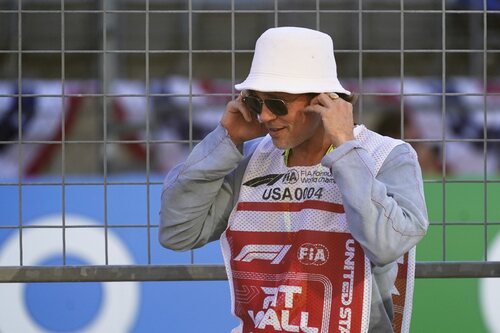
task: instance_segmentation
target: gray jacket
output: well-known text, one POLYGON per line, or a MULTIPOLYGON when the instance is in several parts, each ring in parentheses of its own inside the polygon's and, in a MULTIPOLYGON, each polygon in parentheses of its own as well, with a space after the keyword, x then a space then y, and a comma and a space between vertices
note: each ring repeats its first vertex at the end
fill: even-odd
MULTIPOLYGON (((391 292, 397 272, 396 260, 417 244, 426 233, 428 221, 424 197, 421 170, 409 144, 398 145, 391 152, 376 175, 368 152, 362 148, 356 139, 341 145, 325 156, 320 163, 330 169, 342 193, 345 212, 352 235, 361 245, 372 264, 373 280, 369 332, 392 332, 391 324, 393 316, 391 292)), ((243 176, 249 160, 260 139, 247 142, 240 151, 234 144, 220 125, 194 148, 187 160, 170 171, 165 179, 161 201, 159 238, 162 245, 173 250, 182 251, 200 247, 209 242, 218 239, 227 226, 229 216, 237 200, 243 176)))

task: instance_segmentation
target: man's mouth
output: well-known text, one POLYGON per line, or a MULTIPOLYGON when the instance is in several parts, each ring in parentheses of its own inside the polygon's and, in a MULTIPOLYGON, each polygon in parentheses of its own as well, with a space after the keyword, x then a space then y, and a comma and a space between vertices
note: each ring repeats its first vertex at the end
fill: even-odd
POLYGON ((268 128, 268 130, 270 134, 275 133, 277 133, 285 129, 285 127, 275 127, 271 128, 268 128))
POLYGON ((273 138, 276 138, 280 136, 283 132, 285 128, 286 127, 274 127, 272 128, 268 128, 269 135, 273 138))

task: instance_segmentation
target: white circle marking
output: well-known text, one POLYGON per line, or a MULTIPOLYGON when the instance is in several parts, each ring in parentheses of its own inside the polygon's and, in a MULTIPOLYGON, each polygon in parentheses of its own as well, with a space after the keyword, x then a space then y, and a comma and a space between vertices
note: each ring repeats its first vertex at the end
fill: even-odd
MULTIPOLYGON (((482 313, 489 332, 496 333, 500 333, 500 318, 498 310, 500 307, 500 278, 484 278, 480 280, 479 287, 480 305, 482 309, 481 313, 482 313)), ((500 232, 492 242, 488 252, 488 261, 500 261, 500 232)))
MULTIPOLYGON (((82 333, 123 332, 130 331, 137 318, 140 298, 140 291, 138 282, 119 282, 115 283, 103 283, 103 291, 100 309, 96 317, 84 328, 78 331, 82 333)), ((23 266, 37 266, 44 260, 62 254, 63 244, 62 229, 62 217, 58 215, 51 215, 35 220, 30 226, 45 226, 49 228, 35 228, 23 229, 22 236, 23 266), (55 225, 61 228, 53 228, 55 225)), ((2 283, 0 287, 0 332, 22 332, 45 333, 49 332, 32 319, 24 302, 25 284, 17 283, 2 283)), ((65 232, 66 255, 76 256, 84 260, 88 265, 105 265, 105 238, 104 231, 100 228, 68 228, 65 232)), ((108 264, 130 265, 135 262, 123 242, 109 229, 107 236, 108 244, 108 264)), ((19 266, 19 232, 15 232, 0 246, 0 266, 19 266)), ((65 222, 67 226, 91 226, 100 225, 90 218, 74 215, 66 215, 65 222)))

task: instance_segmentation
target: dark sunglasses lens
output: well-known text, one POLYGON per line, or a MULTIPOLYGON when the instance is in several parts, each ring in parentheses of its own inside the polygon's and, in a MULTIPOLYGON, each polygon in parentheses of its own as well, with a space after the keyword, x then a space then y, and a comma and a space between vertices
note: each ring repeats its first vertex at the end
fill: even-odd
POLYGON ((266 106, 276 115, 279 116, 283 116, 287 114, 288 112, 285 102, 279 99, 266 99, 265 102, 266 106))
POLYGON ((260 100, 257 98, 253 96, 247 96, 243 98, 243 102, 249 107, 251 111, 255 112, 256 114, 260 114, 262 110, 260 100))

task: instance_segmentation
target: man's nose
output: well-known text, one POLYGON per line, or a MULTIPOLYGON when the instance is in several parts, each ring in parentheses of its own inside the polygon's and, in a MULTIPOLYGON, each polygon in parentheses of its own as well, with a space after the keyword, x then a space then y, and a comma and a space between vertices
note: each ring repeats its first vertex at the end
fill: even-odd
POLYGON ((261 113, 259 116, 261 122, 267 122, 273 120, 278 117, 267 107, 268 106, 264 103, 263 102, 261 113))

